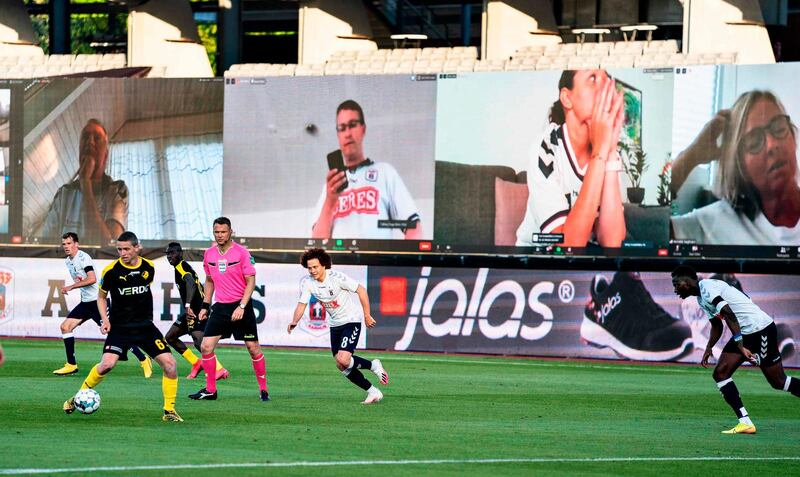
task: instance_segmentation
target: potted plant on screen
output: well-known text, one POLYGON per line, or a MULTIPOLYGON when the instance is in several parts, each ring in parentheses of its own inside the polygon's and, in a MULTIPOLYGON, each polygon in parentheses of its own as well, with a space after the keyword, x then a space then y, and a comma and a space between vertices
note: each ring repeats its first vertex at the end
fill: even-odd
POLYGON ((668 154, 667 160, 663 167, 661 172, 658 176, 659 180, 657 201, 660 206, 666 206, 671 204, 671 193, 670 189, 672 160, 668 154))
POLYGON ((643 174, 647 170, 648 166, 646 159, 648 155, 639 148, 631 148, 625 147, 623 150, 623 166, 626 174, 630 180, 632 187, 627 188, 627 194, 629 202, 636 204, 641 204, 644 198, 645 190, 640 186, 643 174))

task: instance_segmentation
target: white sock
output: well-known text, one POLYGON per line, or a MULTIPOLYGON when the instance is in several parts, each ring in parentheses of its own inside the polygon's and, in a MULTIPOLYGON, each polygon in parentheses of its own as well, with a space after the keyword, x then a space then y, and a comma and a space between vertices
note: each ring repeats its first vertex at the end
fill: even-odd
POLYGON ((379 391, 373 384, 367 391, 369 395, 375 394, 379 393, 379 391))
POLYGON ((739 422, 746 425, 753 426, 753 424, 749 417, 750 416, 744 416, 741 418, 739 418, 739 422))

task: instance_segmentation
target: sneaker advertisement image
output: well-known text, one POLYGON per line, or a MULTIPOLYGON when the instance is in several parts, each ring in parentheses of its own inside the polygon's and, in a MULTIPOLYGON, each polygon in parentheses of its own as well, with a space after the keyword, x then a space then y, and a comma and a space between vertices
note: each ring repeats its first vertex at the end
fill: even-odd
MULTIPOLYGON (((699 363, 707 343, 711 326, 708 317, 693 296, 683 300, 674 293, 670 273, 558 271, 535 271, 480 268, 482 269, 368 267, 368 288, 374 316, 383 325, 369 332, 368 348, 402 351, 455 352, 666 362, 699 363)), ((742 290, 775 321, 778 332, 778 346, 785 366, 800 366, 795 350, 795 336, 800 334, 800 276, 707 274, 699 278, 719 279, 742 290)), ((714 349, 716 357, 731 335, 727 329, 714 349)))

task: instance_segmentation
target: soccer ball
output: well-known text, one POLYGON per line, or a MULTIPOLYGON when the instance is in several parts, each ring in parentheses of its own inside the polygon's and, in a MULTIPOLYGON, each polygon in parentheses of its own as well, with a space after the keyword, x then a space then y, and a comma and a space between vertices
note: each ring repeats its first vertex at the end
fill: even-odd
POLYGON ((83 414, 91 414, 99 409, 101 401, 100 395, 94 389, 90 389, 82 389, 74 396, 74 404, 76 409, 83 414))

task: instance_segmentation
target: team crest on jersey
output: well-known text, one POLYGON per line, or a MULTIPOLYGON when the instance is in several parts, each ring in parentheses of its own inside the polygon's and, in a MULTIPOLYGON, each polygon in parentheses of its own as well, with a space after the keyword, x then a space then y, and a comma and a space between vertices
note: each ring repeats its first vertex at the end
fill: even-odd
POLYGON ((328 328, 326 320, 326 311, 322 303, 313 296, 312 296, 309 303, 309 307, 304 330, 314 336, 321 336, 327 332, 328 328))
POLYGON ((14 273, 11 269, 0 267, 0 324, 10 321, 13 317, 14 301, 14 273))
POLYGON ((149 272, 148 271, 144 271, 142 274, 142 276, 145 280, 148 279, 149 275, 149 272))
POLYGON ((227 268, 227 260, 225 259, 220 259, 217 264, 217 266, 219 273, 224 274, 227 268))
POLYGON ((366 180, 372 182, 376 182, 378 179, 378 170, 376 169, 368 169, 365 176, 366 180))

